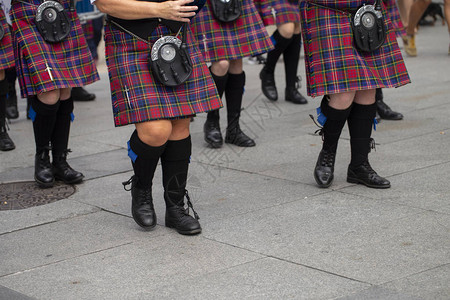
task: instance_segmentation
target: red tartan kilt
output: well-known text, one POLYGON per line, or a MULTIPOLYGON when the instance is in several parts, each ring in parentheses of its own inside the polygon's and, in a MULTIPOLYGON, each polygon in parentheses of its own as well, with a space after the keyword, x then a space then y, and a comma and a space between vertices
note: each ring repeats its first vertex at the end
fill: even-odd
POLYGON ((300 23, 300 18, 299 3, 292 3, 287 0, 255 0, 255 5, 257 8, 265 25, 267 26, 272 25, 281 25, 287 23, 300 23))
POLYGON ((3 9, 0 9, 0 24, 3 28, 4 32, 4 36, 3 37, 0 41, 0 70, 4 70, 10 68, 14 66, 14 54, 12 44, 11 34, 9 28, 9 26, 6 21, 5 15, 3 9))
POLYGON ((147 121, 165 119, 176 119, 222 108, 222 103, 218 96, 214 82, 206 65, 199 51, 193 42, 193 37, 190 31, 187 37, 188 49, 193 66, 193 71, 189 79, 184 83, 175 87, 168 87, 162 84, 153 77, 148 62, 151 47, 158 38, 165 35, 175 35, 160 25, 154 32, 149 44, 142 41, 120 30, 111 24, 106 24, 105 29, 105 48, 106 58, 109 74, 113 111, 115 126, 119 126, 147 121))
POLYGON ((273 47, 272 43, 269 36, 252 0, 242 0, 242 14, 236 21, 224 23, 219 21, 214 18, 209 1, 207 0, 205 6, 191 22, 191 27, 196 38, 198 47, 202 52, 207 62, 213 62, 221 60, 233 60, 264 53, 270 51, 273 47))
MULTIPOLYGON (((410 82, 409 76, 396 40, 392 25, 384 10, 383 12, 388 30, 386 41, 382 47, 371 53, 363 53, 355 49, 350 21, 350 16, 328 9, 315 6, 303 0, 300 4, 300 10, 302 18, 302 34, 303 34, 308 95, 314 97, 326 94, 333 94, 351 91, 381 88, 388 88, 401 86, 410 82)), ((329 1, 334 3, 337 1, 329 1)))
POLYGON ((26 4, 13 0, 11 9, 14 51, 16 63, 16 69, 19 82, 21 89, 22 98, 58 89, 84 86, 99 80, 99 78, 96 67, 86 43, 82 28, 76 13, 68 11, 69 7, 69 0, 59 1, 65 8, 72 25, 72 29, 67 37, 62 41, 58 43, 49 43, 45 42, 35 26, 35 17, 37 6, 42 2, 39 0, 27 0, 31 5, 26 4))

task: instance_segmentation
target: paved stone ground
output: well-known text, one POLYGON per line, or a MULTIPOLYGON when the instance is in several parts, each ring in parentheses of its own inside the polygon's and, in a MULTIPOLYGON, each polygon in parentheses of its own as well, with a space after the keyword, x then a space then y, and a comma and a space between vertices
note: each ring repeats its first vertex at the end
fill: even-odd
MULTIPOLYGON (((352 299, 450 299, 450 206, 449 202, 450 132, 449 114, 450 110, 450 58, 447 53, 449 37, 445 26, 422 27, 417 38, 419 58, 405 58, 413 83, 400 89, 385 90, 385 102, 405 115, 404 121, 383 121, 374 135, 378 150, 370 155, 372 165, 392 182, 392 189, 376 190, 346 183, 346 170, 349 159, 348 130, 344 131, 338 153, 334 185, 328 189, 318 189, 312 175, 321 143, 320 138, 311 134, 317 129, 309 118, 318 104, 318 99, 311 99, 308 105, 296 106, 282 100, 272 104, 261 95, 258 74, 261 66, 246 64, 247 79, 242 126, 257 142, 256 148, 246 149, 225 145, 222 149, 212 150, 205 147, 202 132, 205 115, 199 115, 192 124, 193 149, 189 186, 204 231, 201 235, 193 237, 182 236, 164 226, 164 205, 162 199, 160 168, 153 184, 158 226, 151 232, 142 231, 130 217, 130 193, 124 191, 121 184, 132 174, 125 147, 133 127, 114 128, 110 105, 108 77, 104 65, 100 65, 101 81, 87 88, 98 96, 94 102, 76 103, 70 145, 73 151, 69 158, 71 164, 86 175, 86 179, 69 198, 49 204, 21 210, 0 211, 0 299, 352 299)), ((17 146, 17 150, 0 153, 0 183, 33 180, 34 150, 31 123, 25 119, 25 100, 20 101, 20 119, 12 121, 10 134, 17 146)), ((284 88, 283 64, 277 66, 277 84, 282 97, 284 88)), ((298 70, 304 78, 303 59, 298 70)), ((225 113, 222 111, 222 124, 225 129, 225 113)))

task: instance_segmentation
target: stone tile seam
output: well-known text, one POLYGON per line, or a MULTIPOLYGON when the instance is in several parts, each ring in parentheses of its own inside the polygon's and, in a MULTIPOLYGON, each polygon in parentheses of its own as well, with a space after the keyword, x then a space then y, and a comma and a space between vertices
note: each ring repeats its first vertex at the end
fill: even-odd
MULTIPOLYGON (((364 284, 367 284, 371 286, 374 284, 349 277, 325 270, 304 264, 271 255, 263 253, 253 250, 242 247, 228 243, 227 243, 210 238, 204 237, 204 238, 214 242, 220 243, 224 245, 247 251, 256 254, 264 256, 260 258, 253 261, 270 258, 276 260, 300 266, 313 270, 317 271, 342 278, 345 279, 364 284)), ((250 261, 242 264, 240 265, 246 264, 252 262, 250 261)), ((235 267, 235 266, 228 268, 230 269, 235 267)))
POLYGON ((130 241, 130 242, 125 243, 94 251, 74 256, 44 264, 32 267, 32 268, 14 272, 15 273, 3 274, 5 275, 0 275, 0 279, 22 274, 23 273, 30 272, 38 269, 57 264, 79 258, 98 253, 118 248, 125 246, 127 246, 134 243, 134 241, 130 241))
MULTIPOLYGON (((4 235, 18 232, 47 225, 55 223, 61 221, 63 221, 85 216, 92 214, 98 213, 102 211, 103 211, 103 209, 99 207, 83 203, 92 207, 95 207, 96 209, 95 211, 91 211, 84 213, 80 213, 66 217, 62 217, 55 220, 38 224, 33 225, 18 229, 6 232, 0 233, 0 237, 4 235)), ((80 201, 74 200, 73 201, 81 203, 80 201)))
MULTIPOLYGON (((450 263, 446 263, 441 265, 440 265, 424 270, 414 273, 406 275, 402 277, 398 278, 392 280, 377 284, 377 286, 381 286, 396 282, 397 281, 404 279, 424 273, 438 269, 443 267, 450 266, 450 263)), ((383 288, 385 288, 384 286, 383 288)))

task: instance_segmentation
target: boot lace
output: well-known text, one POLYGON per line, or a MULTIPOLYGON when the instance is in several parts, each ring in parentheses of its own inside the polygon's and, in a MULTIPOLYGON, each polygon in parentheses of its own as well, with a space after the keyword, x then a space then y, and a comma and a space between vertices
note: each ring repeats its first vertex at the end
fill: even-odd
POLYGON ((123 187, 125 191, 131 191, 131 187, 129 188, 126 187, 131 184, 135 179, 135 175, 133 175, 129 180, 122 182, 123 187))
POLYGON ((321 161, 321 166, 328 167, 332 167, 334 164, 335 157, 336 153, 323 151, 323 159, 321 161))
POLYGON ((310 117, 314 123, 319 129, 316 130, 313 134, 313 135, 317 135, 321 136, 323 142, 324 140, 323 126, 320 126, 316 121, 313 115, 311 114, 309 114, 310 117))

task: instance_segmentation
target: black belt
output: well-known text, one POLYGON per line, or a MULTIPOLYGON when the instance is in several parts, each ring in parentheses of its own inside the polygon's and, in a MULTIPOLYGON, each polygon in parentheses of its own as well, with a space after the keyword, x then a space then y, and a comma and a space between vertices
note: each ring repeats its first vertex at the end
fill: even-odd
POLYGON ((113 17, 108 15, 107 19, 114 21, 112 24, 116 23, 121 26, 115 26, 119 29, 123 31, 123 29, 130 32, 139 37, 147 41, 150 36, 152 36, 153 31, 161 24, 169 28, 173 32, 178 32, 184 23, 182 22, 175 21, 163 19, 151 18, 147 19, 129 20, 122 19, 113 17))

